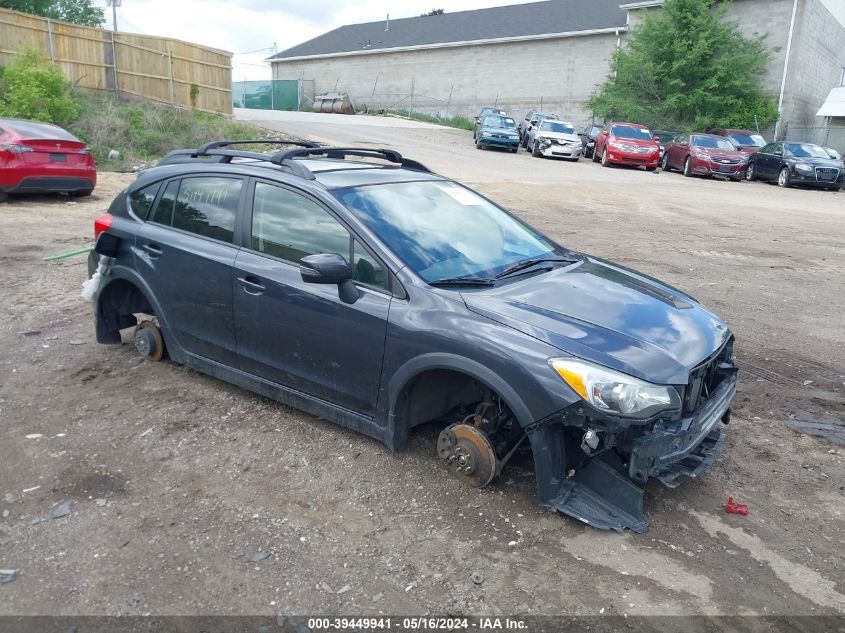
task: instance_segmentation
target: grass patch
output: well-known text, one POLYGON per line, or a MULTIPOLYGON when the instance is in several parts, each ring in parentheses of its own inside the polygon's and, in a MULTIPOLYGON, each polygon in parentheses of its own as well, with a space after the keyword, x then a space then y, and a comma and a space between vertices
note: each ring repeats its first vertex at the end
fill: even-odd
MULTIPOLYGON (((281 138, 255 125, 236 121, 226 116, 176 108, 148 101, 126 101, 105 93, 74 91, 74 97, 79 106, 79 115, 67 128, 90 146, 99 170, 122 171, 153 162, 172 150, 182 148, 193 148, 214 140, 231 139, 264 139, 281 138), (121 152, 118 160, 109 159, 110 150, 121 152)), ((241 146, 237 149, 253 151, 267 151, 271 146, 241 146)))
POLYGON ((475 124, 474 119, 461 116, 444 117, 440 116, 417 112, 411 112, 410 115, 406 112, 395 110, 386 110, 383 114, 390 114, 417 121, 431 123, 444 126, 472 131, 475 124))

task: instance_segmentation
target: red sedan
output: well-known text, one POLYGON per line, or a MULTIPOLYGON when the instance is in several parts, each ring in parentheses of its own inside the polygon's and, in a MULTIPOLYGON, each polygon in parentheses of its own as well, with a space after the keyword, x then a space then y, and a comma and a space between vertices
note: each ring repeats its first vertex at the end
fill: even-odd
POLYGON ((0 119, 0 201, 6 199, 10 193, 37 193, 64 192, 76 196, 86 196, 91 194, 96 185, 96 170, 93 156, 85 144, 64 129, 51 124, 13 119, 0 119))
POLYGON ((739 150, 728 140, 720 136, 709 134, 681 134, 666 147, 662 162, 662 169, 667 172, 673 169, 681 170, 685 176, 717 176, 739 180, 744 179, 748 164, 748 154, 739 150))
POLYGON ((644 166, 649 171, 653 171, 657 168, 660 158, 660 146, 653 138, 651 132, 643 126, 638 124, 617 122, 611 122, 606 125, 596 138, 593 158, 594 162, 601 162, 604 167, 613 164, 644 166))

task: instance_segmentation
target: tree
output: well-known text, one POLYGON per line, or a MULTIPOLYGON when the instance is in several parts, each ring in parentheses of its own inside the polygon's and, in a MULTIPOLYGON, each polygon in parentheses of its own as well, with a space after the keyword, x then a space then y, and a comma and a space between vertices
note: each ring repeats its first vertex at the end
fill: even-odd
POLYGON ((442 9, 432 9, 431 11, 421 14, 420 18, 421 17, 443 15, 445 14, 445 10, 441 8, 442 9))
POLYGON ((3 76, 2 96, 0 94, 0 116, 38 120, 65 126, 75 119, 79 111, 78 107, 71 94, 69 85, 58 68, 37 51, 28 51, 15 58, 5 69, 3 76))
POLYGON ((82 25, 95 26, 102 26, 105 21, 104 10, 94 4, 92 0, 0 0, 0 7, 16 10, 32 14, 82 25))
POLYGON ((50 9, 50 14, 46 16, 52 18, 83 25, 99 27, 103 25, 105 21, 104 11, 103 8, 95 6, 91 0, 54 0, 50 9))
POLYGON ((713 0, 666 0, 661 9, 650 13, 636 30, 627 46, 617 50, 611 62, 612 75, 588 103, 599 118, 631 120, 655 126, 688 131, 720 127, 766 127, 778 118, 775 98, 764 91, 760 80, 765 76, 772 51, 765 46, 765 35, 748 39, 739 31, 737 22, 726 22, 724 17, 730 2, 719 2, 715 8, 713 0))

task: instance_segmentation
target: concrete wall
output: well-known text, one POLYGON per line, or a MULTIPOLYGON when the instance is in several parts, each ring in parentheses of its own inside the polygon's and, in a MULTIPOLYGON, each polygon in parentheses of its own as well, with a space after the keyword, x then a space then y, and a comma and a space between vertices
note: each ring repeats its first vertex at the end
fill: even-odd
POLYGON ((445 114, 448 106, 448 114, 474 115, 481 106, 497 103, 519 118, 528 110, 543 107, 579 124, 590 122, 591 115, 584 105, 594 90, 608 75, 610 58, 617 44, 617 37, 611 33, 530 42, 504 43, 376 54, 367 54, 273 64, 273 79, 315 79, 315 93, 337 90, 348 92, 356 105, 367 104, 370 109, 392 107, 400 109, 409 107, 413 81, 413 111, 445 114))
POLYGON ((840 85, 845 64, 845 24, 840 23, 819 0, 799 0, 792 51, 789 68, 783 121, 796 125, 824 125, 824 119, 816 117, 816 113, 824 102, 831 89, 840 85))

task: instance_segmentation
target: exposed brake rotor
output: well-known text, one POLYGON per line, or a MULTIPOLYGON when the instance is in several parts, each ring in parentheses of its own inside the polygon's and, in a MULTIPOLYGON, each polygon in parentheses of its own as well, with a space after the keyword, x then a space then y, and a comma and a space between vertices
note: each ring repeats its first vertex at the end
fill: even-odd
POLYGON ((467 424, 453 424, 442 431, 438 438, 437 447, 438 455, 445 463, 450 472, 461 481, 477 488, 483 487, 490 483, 497 474, 498 466, 498 461, 494 448, 486 435, 474 426, 467 424))

